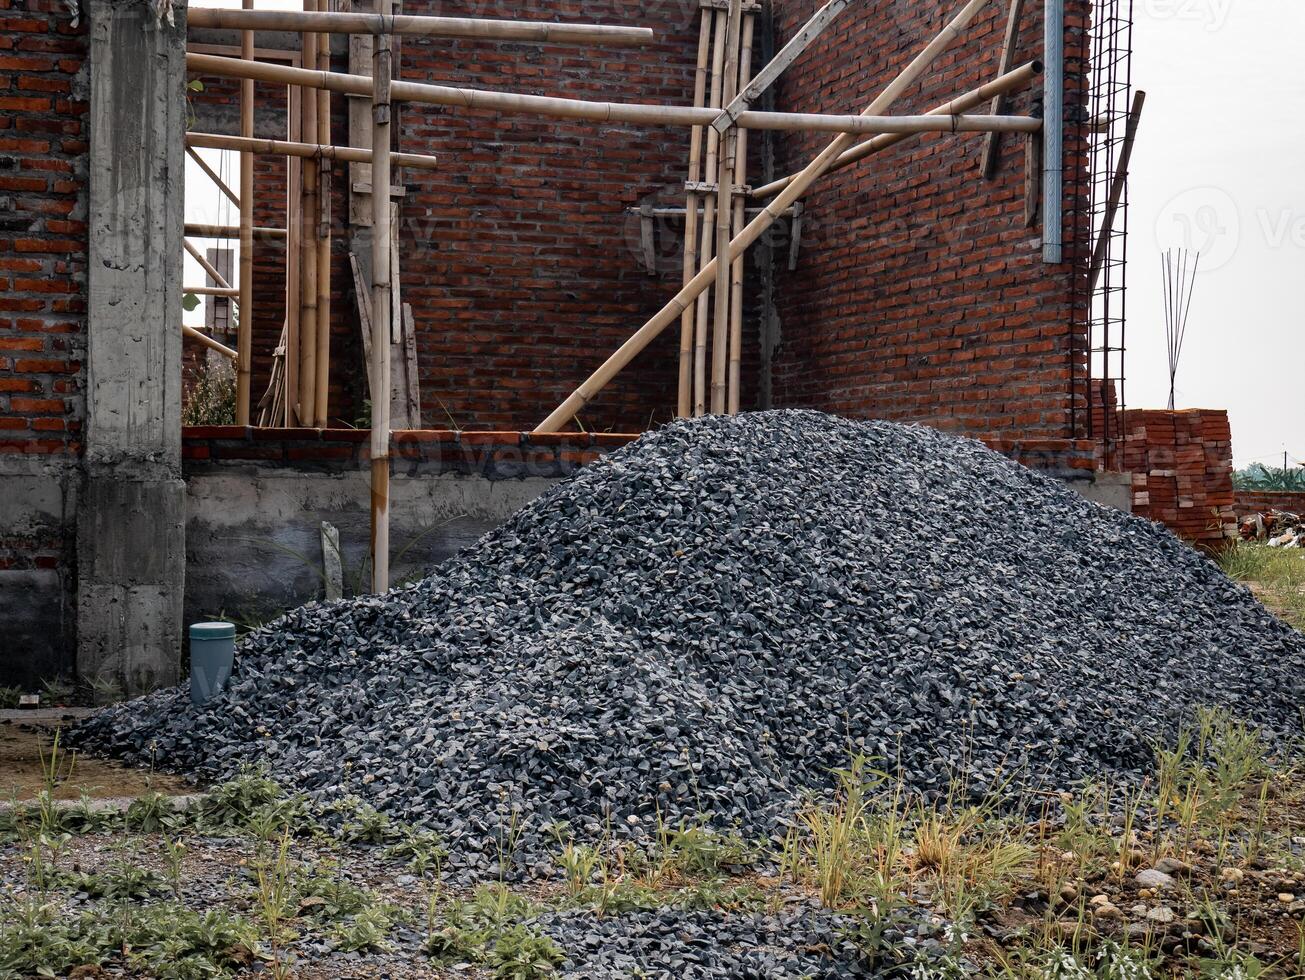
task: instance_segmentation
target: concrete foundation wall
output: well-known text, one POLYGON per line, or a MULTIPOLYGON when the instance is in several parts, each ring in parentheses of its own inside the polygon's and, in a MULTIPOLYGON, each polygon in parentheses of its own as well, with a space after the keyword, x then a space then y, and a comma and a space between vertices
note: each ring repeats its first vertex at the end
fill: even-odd
MULTIPOLYGON (((369 580, 369 488, 367 472, 325 473, 248 466, 194 476, 187 482, 187 549, 186 622, 219 617, 247 624, 262 621, 303 601, 324 596, 321 522, 329 522, 339 530, 342 577, 346 594, 366 591, 369 580)), ((396 475, 391 482, 392 579, 396 584, 421 575, 506 520, 558 480, 550 477, 494 481, 483 477, 449 473, 442 475, 396 475)))

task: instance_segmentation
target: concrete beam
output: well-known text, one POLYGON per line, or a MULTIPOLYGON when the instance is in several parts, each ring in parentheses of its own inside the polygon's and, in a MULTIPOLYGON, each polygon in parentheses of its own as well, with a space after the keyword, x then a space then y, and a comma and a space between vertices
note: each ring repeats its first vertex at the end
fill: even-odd
POLYGON ((156 20, 151 6, 131 0, 93 0, 89 3, 91 72, 87 390, 83 485, 77 517, 78 624, 78 673, 87 678, 115 677, 132 693, 177 681, 184 585, 184 485, 180 478, 181 318, 181 266, 184 192, 185 68, 185 7, 174 6, 175 25, 156 20))

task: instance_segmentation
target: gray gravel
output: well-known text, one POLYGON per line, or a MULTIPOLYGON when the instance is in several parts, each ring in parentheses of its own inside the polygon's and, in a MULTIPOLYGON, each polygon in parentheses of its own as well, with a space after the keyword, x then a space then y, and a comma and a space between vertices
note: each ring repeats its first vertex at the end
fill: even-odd
POLYGON ((1219 704, 1277 734, 1298 733, 1305 694, 1305 639, 1269 615, 1247 592, 1162 528, 1103 508, 973 442, 919 427, 787 411, 674 423, 587 467, 417 584, 379 596, 302 606, 243 641, 230 692, 197 712, 179 688, 110 708, 78 730, 80 742, 136 761, 223 779, 248 762, 265 763, 278 780, 323 800, 355 793, 391 815, 438 828, 470 871, 491 872, 502 829, 517 814, 527 863, 549 850, 548 822, 568 819, 579 836, 648 833, 660 814, 672 822, 702 814, 752 835, 769 835, 803 792, 828 786, 828 772, 857 751, 885 758, 919 792, 941 794, 958 775, 978 789, 1009 778, 1057 789, 1085 777, 1137 778, 1151 766, 1151 740, 1167 738, 1201 704, 1219 704))

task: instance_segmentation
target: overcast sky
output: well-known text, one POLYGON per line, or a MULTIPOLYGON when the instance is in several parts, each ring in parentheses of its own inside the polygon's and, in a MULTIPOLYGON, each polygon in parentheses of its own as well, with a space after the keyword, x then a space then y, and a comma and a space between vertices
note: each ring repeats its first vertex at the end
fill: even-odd
POLYGON ((1165 407, 1168 395, 1160 253, 1169 246, 1200 249, 1202 256, 1177 383, 1177 408, 1226 407, 1231 416, 1236 465, 1259 461, 1281 465, 1283 449, 1295 460, 1305 460, 1305 133, 1305 3, 1300 0, 1135 0, 1134 82, 1148 93, 1131 169, 1130 260, 1128 302, 1127 401, 1130 408, 1165 407))

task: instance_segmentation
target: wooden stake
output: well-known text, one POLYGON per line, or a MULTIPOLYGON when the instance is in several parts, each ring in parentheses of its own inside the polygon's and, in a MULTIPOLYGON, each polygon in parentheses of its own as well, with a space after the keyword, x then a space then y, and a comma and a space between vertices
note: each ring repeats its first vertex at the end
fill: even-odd
MULTIPOLYGON (((689 418, 693 411, 693 376, 694 312, 687 308, 681 315, 677 418, 689 418)), ((697 271, 698 255, 698 194, 694 191, 686 191, 686 198, 683 262, 683 283, 688 283, 697 271)), ((707 11, 702 11, 694 91, 694 106, 705 106, 707 91, 711 45, 711 30, 713 15, 707 11)), ((701 161, 704 132, 704 127, 696 126, 691 129, 688 174, 688 184, 697 184, 701 177, 701 161)))
MULTIPOLYGON (((743 322, 743 284, 746 258, 741 253, 730 265, 730 291, 729 366, 728 370, 726 411, 731 415, 737 415, 740 409, 741 360, 743 322)), ((751 77, 751 63, 756 14, 745 15, 740 57, 740 89, 747 90, 751 77)), ((742 128, 738 133, 738 142, 734 182, 741 189, 747 182, 748 131, 742 128)), ((734 196, 732 237, 741 233, 746 223, 744 194, 740 193, 734 196)))
MULTIPOLYGON (((373 592, 387 592, 389 583, 389 490, 391 301, 390 282, 390 143, 391 37, 381 34, 374 42, 373 69, 372 240, 372 264, 371 463, 371 547, 373 592)), ((389 0, 378 0, 378 5, 383 12, 389 0)))
MULTIPOLYGON (((300 423, 306 427, 315 425, 316 417, 316 367, 318 343, 318 284, 317 246, 318 224, 318 199, 317 195, 319 170, 315 163, 304 163, 301 173, 300 252, 299 268, 301 287, 300 299, 298 396, 300 423)), ((304 87, 301 92, 302 133, 305 138, 317 138, 317 97, 314 88, 304 87)), ((316 64, 317 38, 315 33, 306 31, 301 36, 301 64, 308 67, 316 64)), ((303 0, 306 12, 314 12, 315 0, 303 0)))
MULTIPOLYGON (((329 413, 330 337, 331 319, 331 242, 330 159, 323 157, 318 160, 318 204, 316 250, 317 314, 315 406, 315 425, 319 428, 327 428, 329 413)), ((317 93, 317 140, 322 146, 331 144, 330 117, 330 92, 320 89, 317 93)), ((319 33, 318 38, 317 67, 322 70, 330 69, 329 34, 319 33)))
MULTIPOLYGON (((1018 44, 1020 22, 1024 0, 1012 0, 999 65, 999 75, 1006 75, 1011 69, 1018 44)), ((1000 133, 992 132, 986 137, 984 151, 981 164, 981 172, 984 178, 990 180, 994 178, 999 160, 1000 133)), ((1004 110, 1005 96, 1000 94, 992 99, 991 114, 999 114, 1004 110)))
MULTIPOLYGON (((1043 72, 1042 63, 1035 60, 1013 71, 930 110, 926 116, 958 116, 1002 93, 1009 93, 1025 86, 1043 72)), ((835 172, 906 139, 908 134, 882 134, 875 138, 861 143, 844 152, 829 169, 829 173, 835 172)), ((749 196, 755 199, 770 197, 783 191, 799 175, 793 174, 753 189, 749 196)))
MULTIPOLYGON (((731 288, 730 282, 732 262, 717 262, 712 344, 711 410, 713 414, 723 414, 726 408, 726 395, 731 288)), ((730 127, 720 136, 724 149, 720 156, 717 178, 717 229, 716 256, 727 256, 733 231, 733 189, 738 143, 736 127, 730 127)), ((731 103, 737 90, 742 11, 742 0, 731 0, 727 15, 725 72, 722 106, 731 103)))
MULTIPOLYGON (((256 138, 252 139, 216 134, 189 132, 185 136, 188 147, 213 148, 248 151, 254 155, 287 156, 302 158, 321 158, 349 162, 371 163, 371 150, 357 147, 322 144, 311 142, 296 142, 256 138)), ((434 155, 407 153, 391 153, 392 166, 400 166, 426 170, 438 170, 438 161, 434 155)))
POLYGON ((254 11, 196 7, 187 13, 188 26, 194 27, 299 32, 322 32, 344 34, 405 35, 596 46, 642 46, 655 40, 655 32, 646 28, 593 24, 568 24, 547 22, 404 15, 380 15, 361 12, 282 11, 264 10, 254 11))
MULTIPOLYGON (((694 339, 694 394, 693 415, 698 418, 707 412, 707 341, 710 311, 710 296, 705 290, 700 294, 696 305, 694 339)), ((703 17, 713 17, 715 36, 712 62, 709 107, 718 108, 723 105, 724 68, 726 51, 728 13, 724 11, 709 12, 704 10, 703 17)), ((703 268, 710 262, 714 253, 715 241, 716 198, 706 193, 703 197, 701 240, 699 260, 703 268)), ((705 172, 710 175, 717 173, 720 136, 714 129, 707 129, 706 134, 707 142, 705 172)))
MULTIPOLYGON (((253 223, 255 199, 252 155, 240 153, 240 182, 242 203, 240 209, 240 234, 238 278, 239 290, 238 299, 236 419, 238 425, 249 426, 252 370, 252 336, 254 312, 252 302, 253 278, 253 223)), ((254 83, 252 79, 242 79, 240 89, 240 123, 242 136, 252 137, 254 121, 254 83)), ((251 32, 243 31, 241 37, 242 61, 253 63, 253 37, 251 32)), ((251 10, 253 0, 242 0, 242 7, 251 10)))
MULTIPOLYGON (((715 259, 655 315, 638 330, 537 427, 538 432, 555 432, 568 422, 664 329, 715 279, 715 259)), ((726 262, 744 253, 749 245, 756 241, 786 208, 804 194, 855 141, 846 134, 835 139, 731 242, 726 262)), ((970 0, 948 25, 887 87, 866 111, 867 116, 882 113, 912 84, 919 78, 983 7, 987 0, 970 0)))

